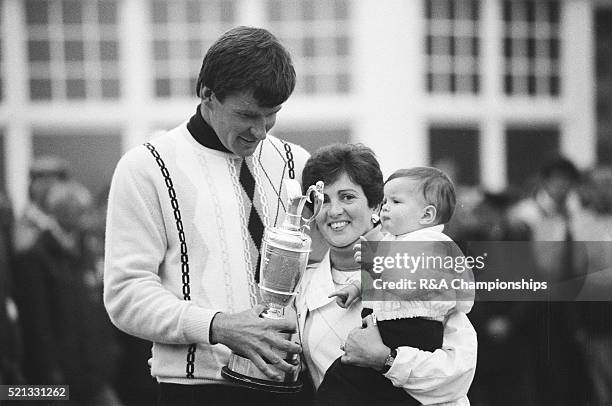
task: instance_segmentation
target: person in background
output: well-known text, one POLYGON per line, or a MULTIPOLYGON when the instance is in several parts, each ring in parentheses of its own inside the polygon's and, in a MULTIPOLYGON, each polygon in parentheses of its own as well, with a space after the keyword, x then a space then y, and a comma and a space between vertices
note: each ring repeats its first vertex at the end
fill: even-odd
POLYGON ((535 241, 564 241, 569 231, 569 222, 568 197, 578 184, 580 179, 580 173, 571 161, 563 157, 555 157, 545 162, 538 172, 535 189, 530 196, 521 200, 509 209, 509 220, 516 225, 525 224, 531 233, 531 239, 535 241))
POLYGON ((548 281, 552 299, 548 301, 530 302, 523 313, 526 317, 523 330, 530 343, 526 371, 530 374, 534 396, 533 403, 539 405, 564 405, 585 404, 589 385, 585 362, 576 339, 577 325, 577 307, 574 301, 581 287, 586 269, 576 248, 572 214, 568 203, 580 180, 580 173, 574 164, 566 158, 558 156, 544 162, 538 173, 536 187, 531 196, 520 201, 508 210, 511 225, 519 228, 525 226, 529 231, 533 247, 532 253, 534 261, 534 278, 548 281), (563 290, 554 290, 566 286, 563 290))
MULTIPOLYGON (((11 258, 7 258, 6 266, 12 268, 5 273, 6 283, 1 285, 6 289, 13 289, 12 298, 7 301, 6 314, 9 319, 18 318, 18 330, 22 334, 18 340, 22 343, 21 347, 28 347, 24 342, 28 340, 29 333, 25 331, 23 327, 27 321, 29 304, 27 299, 30 295, 28 284, 23 285, 24 278, 28 279, 27 274, 31 271, 22 269, 22 260, 33 253, 45 230, 56 227, 56 222, 43 208, 49 188, 55 183, 69 178, 68 163, 61 158, 54 156, 42 156, 34 159, 30 167, 29 174, 28 201, 22 213, 18 216, 11 229, 11 233, 5 237, 5 241, 8 245, 7 252, 11 258)), ((20 358, 20 367, 24 382, 28 382, 28 375, 33 367, 27 364, 28 355, 26 351, 20 358)))
POLYGON ((0 192, 0 385, 11 384, 19 384, 23 382, 21 367, 22 349, 17 307, 14 300, 15 293, 13 279, 13 241, 12 237, 13 223, 13 214, 11 202, 5 192, 0 192))
POLYGON ((87 189, 76 181, 58 180, 50 185, 40 202, 40 209, 46 217, 45 223, 36 223, 40 227, 30 247, 17 253, 15 258, 17 302, 21 317, 25 357, 23 369, 27 384, 59 384, 70 385, 70 402, 75 405, 114 405, 118 403, 109 386, 110 372, 114 359, 104 326, 105 312, 101 302, 101 289, 95 295, 87 281, 90 277, 89 261, 90 256, 84 243, 84 221, 91 207, 91 197, 87 189))
MULTIPOLYGON (((472 405, 477 406, 498 405, 502 406, 527 405, 534 399, 534 382, 523 364, 515 361, 531 349, 532 344, 525 337, 525 316, 528 306, 521 302, 487 300, 479 303, 470 314, 470 318, 478 334, 479 354, 474 382, 470 389, 469 397, 472 405)), ((454 240, 462 244, 468 242, 489 242, 488 249, 495 247, 499 248, 489 254, 487 262, 487 269, 508 269, 498 264, 519 264, 516 254, 504 241, 527 240, 531 234, 525 225, 518 227, 512 226, 508 218, 508 210, 515 201, 509 192, 489 192, 483 191, 480 199, 470 206, 470 210, 462 213, 464 217, 452 234, 454 240)), ((511 280, 515 278, 515 274, 499 274, 500 279, 511 280)))
POLYGON ((42 209, 48 190, 55 182, 69 180, 69 173, 68 162, 61 158, 54 156, 42 156, 34 159, 30 167, 29 176, 28 201, 23 212, 16 222, 15 227, 15 236, 14 238, 15 250, 18 253, 28 249, 35 243, 41 230, 48 228, 52 226, 53 220, 42 209))
POLYGON ((610 294, 612 290, 612 166, 602 166, 587 172, 577 192, 578 198, 572 206, 573 227, 577 241, 585 241, 586 254, 588 259, 588 269, 584 286, 579 296, 578 310, 577 335, 579 345, 585 358, 592 385, 591 405, 600 406, 612 404, 612 324, 610 320, 612 309, 610 294))

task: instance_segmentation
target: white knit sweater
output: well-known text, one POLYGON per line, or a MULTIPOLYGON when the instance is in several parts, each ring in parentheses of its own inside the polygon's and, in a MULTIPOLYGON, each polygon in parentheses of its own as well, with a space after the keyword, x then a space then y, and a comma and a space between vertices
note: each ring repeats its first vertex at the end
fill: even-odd
MULTIPOLYGON (((206 148, 194 141, 184 124, 151 141, 167 168, 171 181, 165 180, 159 165, 149 149, 141 145, 127 152, 117 165, 110 190, 107 223, 104 287, 104 300, 111 319, 121 330, 153 342, 151 372, 160 382, 198 384, 210 382, 227 383, 220 375, 221 367, 226 365, 230 351, 226 346, 209 344, 209 329, 212 318, 219 311, 238 312, 252 307, 258 294, 253 278, 257 253, 249 243, 244 201, 246 195, 241 189, 238 178, 242 157, 206 148), (181 220, 187 249, 188 273, 181 261, 181 246, 176 218, 181 220), (193 377, 188 378, 188 346, 196 343, 193 359, 193 377), (180 216, 173 210, 168 188, 170 182, 175 190, 180 216)), ((283 179, 289 176, 285 143, 269 135, 251 157, 246 158, 256 181, 255 204, 265 225, 279 225, 283 218, 286 195, 283 179)), ((294 162, 296 180, 301 180, 301 171, 309 154, 300 147, 289 143, 294 162)))

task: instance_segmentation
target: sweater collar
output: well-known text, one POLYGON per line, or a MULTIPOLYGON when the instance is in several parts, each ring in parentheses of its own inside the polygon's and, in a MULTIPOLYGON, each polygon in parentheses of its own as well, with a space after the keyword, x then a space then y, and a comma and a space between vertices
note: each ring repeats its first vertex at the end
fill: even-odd
POLYGON ((221 142, 214 130, 203 118, 200 111, 200 105, 197 106, 195 114, 192 116, 187 124, 187 129, 196 142, 207 148, 227 153, 231 153, 221 142))

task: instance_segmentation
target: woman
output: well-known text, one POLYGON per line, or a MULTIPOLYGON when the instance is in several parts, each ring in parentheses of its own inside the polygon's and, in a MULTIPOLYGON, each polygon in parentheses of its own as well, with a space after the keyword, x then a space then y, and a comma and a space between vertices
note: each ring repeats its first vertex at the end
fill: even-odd
MULTIPOLYGON (((458 401, 462 404, 469 404, 466 395, 473 377, 476 360, 476 334, 467 317, 461 313, 453 313, 445 323, 443 348, 432 353, 409 347, 399 347, 394 360, 389 357, 392 350, 384 345, 375 325, 367 318, 367 327, 361 328, 360 303, 356 303, 347 309, 340 308, 328 295, 358 277, 360 267, 353 259, 353 246, 363 234, 368 239, 376 240, 378 232, 376 215, 383 196, 383 177, 378 163, 371 149, 361 145, 336 144, 319 150, 307 162, 302 175, 302 185, 310 185, 321 179, 325 182, 325 198, 322 209, 316 219, 317 229, 330 248, 321 261, 308 268, 303 278, 296 302, 304 357, 315 387, 320 385, 327 369, 337 357, 342 356, 342 362, 383 371, 385 376, 396 386, 401 387, 419 403, 427 404, 458 401)), ((376 401, 376 394, 372 394, 370 401, 376 401)))

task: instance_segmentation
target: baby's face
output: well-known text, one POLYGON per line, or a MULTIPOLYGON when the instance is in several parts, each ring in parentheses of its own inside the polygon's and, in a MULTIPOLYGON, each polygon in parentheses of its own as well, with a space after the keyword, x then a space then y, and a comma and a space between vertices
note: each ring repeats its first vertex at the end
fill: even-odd
POLYGON ((401 177, 390 180, 384 187, 384 201, 380 215, 383 230, 393 235, 399 235, 418 230, 425 227, 420 221, 425 213, 425 209, 428 205, 422 193, 419 188, 420 181, 405 177, 401 177))

